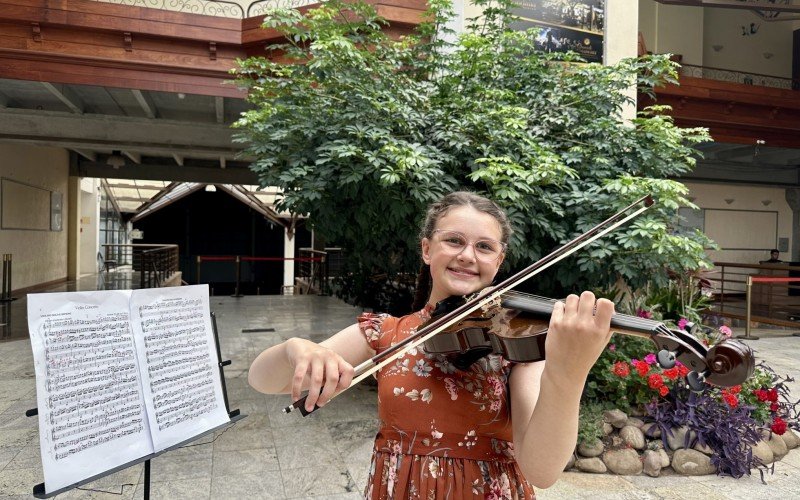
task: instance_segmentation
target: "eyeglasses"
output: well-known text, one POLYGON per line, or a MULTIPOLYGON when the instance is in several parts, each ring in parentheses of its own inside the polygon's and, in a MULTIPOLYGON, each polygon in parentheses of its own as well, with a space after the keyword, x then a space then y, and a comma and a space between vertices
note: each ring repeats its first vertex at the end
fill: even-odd
POLYGON ((491 239, 481 239, 470 243, 466 236, 462 233, 449 230, 437 229, 433 231, 435 240, 440 243, 444 252, 451 255, 457 255, 464 251, 467 246, 471 244, 473 247, 476 259, 483 262, 494 262, 506 250, 506 243, 491 239))

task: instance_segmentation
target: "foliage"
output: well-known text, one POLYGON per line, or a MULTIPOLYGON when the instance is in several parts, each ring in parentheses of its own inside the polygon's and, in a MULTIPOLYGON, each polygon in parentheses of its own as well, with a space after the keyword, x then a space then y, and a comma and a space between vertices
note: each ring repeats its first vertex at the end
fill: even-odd
POLYGON ((751 417, 749 408, 741 405, 731 406, 720 401, 719 390, 712 387, 701 393, 693 393, 680 384, 673 386, 666 398, 646 405, 648 417, 660 427, 665 446, 667 436, 672 434, 672 429, 685 426, 694 432, 694 439, 690 438, 691 434, 687 434, 687 446, 707 446, 713 450, 711 461, 720 474, 738 477, 750 474, 750 470, 761 465, 750 449, 761 440, 758 423, 751 417))
POLYGON ((580 408, 578 428, 578 434, 577 443, 590 443, 604 438, 603 425, 603 413, 605 408, 603 404, 590 402, 590 403, 581 404, 580 408))
POLYGON ((613 66, 580 63, 577 54, 545 54, 534 50, 535 32, 509 31, 511 1, 476 0, 485 15, 458 37, 445 28, 452 11, 447 0, 431 0, 427 20, 411 34, 393 39, 383 31, 386 24, 369 4, 332 0, 302 14, 295 10, 275 9, 266 16, 263 26, 279 31, 284 41, 268 48, 275 61, 259 56, 240 61, 237 81, 248 89, 248 100, 255 106, 237 122, 239 140, 246 143, 261 184, 282 187, 284 194, 277 208, 306 215, 319 237, 347 248, 350 281, 343 293, 362 305, 377 307, 369 283, 396 281, 398 275, 415 274, 419 264, 417 226, 426 205, 451 190, 464 188, 490 196, 508 211, 514 230, 506 261, 513 268, 527 264, 644 194, 652 194, 658 203, 631 225, 604 238, 539 281, 540 290, 554 292, 609 284, 621 278, 638 287, 650 280, 664 285, 668 270, 698 269, 708 264, 703 248, 711 244, 703 234, 677 235, 673 230, 679 206, 693 207, 682 184, 668 179, 689 172, 695 165, 694 143, 710 140, 705 130, 677 128, 661 106, 646 108, 630 123, 621 118, 622 107, 634 103, 625 91, 633 82, 641 92, 652 94, 653 86, 676 81, 675 65, 664 55, 625 60, 613 66))

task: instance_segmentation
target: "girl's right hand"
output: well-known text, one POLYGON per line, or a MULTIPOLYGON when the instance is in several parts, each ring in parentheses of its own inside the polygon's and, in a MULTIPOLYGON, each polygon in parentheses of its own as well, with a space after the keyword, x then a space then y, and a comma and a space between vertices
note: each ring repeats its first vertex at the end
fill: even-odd
POLYGON ((286 352, 287 360, 294 369, 291 386, 292 402, 300 399, 303 388, 307 384, 308 392, 305 407, 306 411, 312 411, 315 406, 323 407, 336 392, 349 387, 354 374, 354 368, 338 354, 332 350, 305 339, 293 338, 286 341, 286 352), (304 384, 307 378, 308 383, 304 384))

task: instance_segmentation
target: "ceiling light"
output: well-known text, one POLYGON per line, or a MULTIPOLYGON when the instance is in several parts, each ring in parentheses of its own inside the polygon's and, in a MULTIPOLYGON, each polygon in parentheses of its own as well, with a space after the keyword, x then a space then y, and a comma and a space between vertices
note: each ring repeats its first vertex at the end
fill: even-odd
POLYGON ((125 159, 120 153, 119 151, 112 151, 112 154, 106 159, 106 164, 114 168, 114 169, 118 169, 126 164, 125 159))
POLYGON ((212 184, 209 184, 205 186, 205 191, 208 192, 216 192, 216 186, 212 184))

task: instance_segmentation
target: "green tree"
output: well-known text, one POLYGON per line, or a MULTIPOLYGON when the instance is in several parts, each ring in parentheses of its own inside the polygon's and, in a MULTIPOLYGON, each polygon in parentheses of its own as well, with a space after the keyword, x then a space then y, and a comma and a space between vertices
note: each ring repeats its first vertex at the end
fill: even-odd
POLYGON ((255 106, 236 122, 262 184, 278 186, 285 191, 279 207, 297 214, 306 214, 317 233, 347 249, 349 272, 342 294, 361 305, 398 311, 409 308, 373 292, 416 272, 419 264, 417 227, 427 204, 454 189, 468 189, 491 197, 507 210, 515 230, 507 259, 511 270, 528 264, 644 194, 652 194, 658 204, 630 225, 600 240, 537 282, 541 290, 559 293, 579 287, 605 287, 621 279, 636 288, 649 280, 665 283, 668 269, 680 271, 708 265, 703 248, 711 242, 701 234, 678 235, 672 230, 679 206, 690 206, 684 185, 668 179, 690 171, 695 163, 694 143, 710 140, 704 129, 680 129, 660 107, 645 108, 631 123, 620 118, 623 107, 632 103, 623 91, 635 82, 640 92, 651 93, 655 85, 676 81, 676 67, 664 55, 625 60, 614 66, 583 64, 577 55, 541 53, 534 48, 536 32, 510 31, 512 2, 479 0, 485 15, 472 21, 467 31, 456 36, 444 27, 451 14, 449 0, 431 0, 426 19, 412 34, 393 39, 383 31, 386 24, 369 4, 331 0, 305 14, 283 8, 271 11, 263 24, 282 33, 285 41, 267 48, 279 63, 262 56, 240 61, 237 80, 249 90, 248 100, 255 106))

